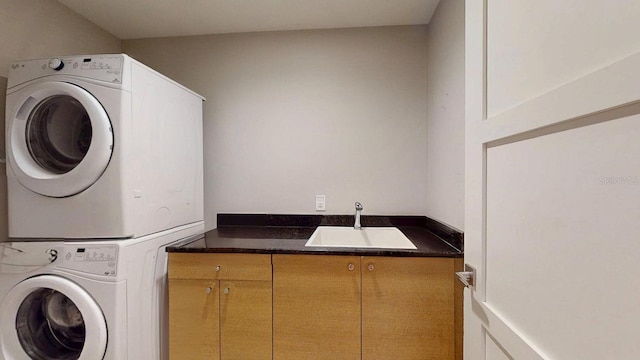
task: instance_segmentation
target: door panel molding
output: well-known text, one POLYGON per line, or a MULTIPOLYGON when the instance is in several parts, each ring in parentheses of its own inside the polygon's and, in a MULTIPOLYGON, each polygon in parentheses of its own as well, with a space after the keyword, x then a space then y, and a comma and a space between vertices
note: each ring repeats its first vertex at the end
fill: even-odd
POLYGON ((483 142, 488 143, 519 134, 555 125, 559 122, 566 122, 580 118, 600 114, 633 104, 638 104, 640 97, 640 52, 604 67, 573 81, 487 119, 493 124, 490 131, 483 132, 483 142), (592 99, 584 102, 583 99, 592 99))
POLYGON ((514 330, 514 327, 486 302, 479 302, 473 299, 473 310, 476 314, 480 314, 484 320, 483 328, 486 336, 490 336, 497 343, 505 349, 502 349, 515 359, 522 360, 542 360, 549 359, 535 345, 527 341, 526 337, 514 330))
POLYGON ((603 111, 573 119, 567 120, 560 123, 547 126, 509 136, 485 143, 487 148, 491 148, 513 143, 527 140, 560 132, 572 130, 587 126, 628 117, 633 115, 640 114, 640 102, 634 102, 630 104, 611 108, 603 111))

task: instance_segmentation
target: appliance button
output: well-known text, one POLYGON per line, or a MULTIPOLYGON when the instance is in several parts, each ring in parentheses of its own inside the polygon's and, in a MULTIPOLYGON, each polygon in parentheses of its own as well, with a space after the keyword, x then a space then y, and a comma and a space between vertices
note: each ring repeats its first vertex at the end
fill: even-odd
POLYGON ((54 58, 50 59, 48 64, 49 68, 53 69, 53 70, 57 71, 61 70, 64 66, 64 64, 62 60, 58 58, 54 58))

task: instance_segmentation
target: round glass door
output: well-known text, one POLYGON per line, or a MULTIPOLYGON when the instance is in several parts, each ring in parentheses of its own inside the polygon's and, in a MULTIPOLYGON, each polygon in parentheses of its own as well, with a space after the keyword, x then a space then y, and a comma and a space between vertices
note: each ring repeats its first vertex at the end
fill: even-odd
POLYGON ((107 113, 95 97, 80 86, 64 82, 47 82, 29 85, 12 96, 7 105, 11 105, 8 118, 7 156, 11 169, 20 183, 27 188, 42 195, 53 197, 65 197, 75 195, 85 190, 98 180, 105 170, 110 160, 113 149, 113 130, 107 113))
POLYGON ((105 319, 98 305, 84 290, 74 283, 56 276, 44 275, 26 280, 14 287, 3 301, 0 310, 0 322, 5 325, 0 331, 0 349, 4 355, 14 359, 43 360, 68 360, 103 359, 106 348, 107 336, 105 319))
POLYGON ((28 118, 26 125, 26 140, 29 152, 36 163, 44 169, 56 174, 64 174, 74 169, 83 159, 87 153, 91 143, 92 131, 91 121, 87 112, 79 101, 69 95, 55 95, 47 98, 38 103, 28 118))
POLYGON ((78 359, 84 347, 86 332, 84 318, 76 305, 65 295, 55 290, 48 288, 41 288, 28 295, 23 301, 18 309, 15 323, 18 339, 22 347, 31 358, 39 360, 59 359, 72 360, 78 359))

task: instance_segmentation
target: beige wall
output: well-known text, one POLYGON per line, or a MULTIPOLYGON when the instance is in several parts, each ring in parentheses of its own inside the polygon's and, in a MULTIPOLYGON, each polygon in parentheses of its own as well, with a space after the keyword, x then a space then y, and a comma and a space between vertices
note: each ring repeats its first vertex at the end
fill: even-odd
POLYGON ((427 163, 428 175, 426 191, 427 216, 442 221, 460 229, 464 228, 464 109, 465 105, 464 82, 465 71, 464 64, 464 0, 442 0, 438 6, 428 27, 428 74, 429 82, 426 100, 429 105, 427 112, 428 121, 427 154, 428 158, 427 163))
POLYGON ((54 0, 0 0, 0 76, 7 77, 10 63, 15 60, 47 57, 57 55, 109 53, 121 53, 121 43, 118 39, 54 0))
POLYGON ((215 227, 215 214, 222 212, 274 213, 315 213, 315 194, 326 194, 327 214, 347 214, 353 212, 353 203, 358 200, 364 204, 364 214, 426 214, 427 154, 427 48, 426 27, 417 26, 237 34, 131 40, 122 42, 125 52, 205 96, 204 112, 205 170, 205 213, 208 228, 215 227))
MULTIPOLYGON (((38 58, 60 55, 102 53, 121 53, 121 44, 120 40, 53 0, 0 0, 0 113, 4 114, 5 108, 6 86, 9 67, 11 62, 21 59, 38 58)), ((7 233, 7 201, 6 180, 5 176, 0 176, 0 241, 6 239, 7 233)), ((4 120, 0 125, 0 158, 5 159, 4 140, 4 120)), ((0 171, 4 174, 6 167, 2 164, 0 171)))

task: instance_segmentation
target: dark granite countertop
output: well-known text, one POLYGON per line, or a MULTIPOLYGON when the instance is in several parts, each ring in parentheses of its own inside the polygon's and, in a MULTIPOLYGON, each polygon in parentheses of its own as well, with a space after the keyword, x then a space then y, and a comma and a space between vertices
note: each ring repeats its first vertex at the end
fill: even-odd
POLYGON ((390 256, 445 257, 463 257, 463 235, 460 231, 428 218, 419 216, 362 216, 362 227, 385 226, 396 226, 418 249, 345 248, 329 247, 305 247, 306 242, 318 226, 352 226, 353 216, 347 215, 276 215, 218 214, 218 228, 207 232, 201 237, 189 239, 167 248, 167 252, 212 253, 249 253, 351 255, 390 256))

